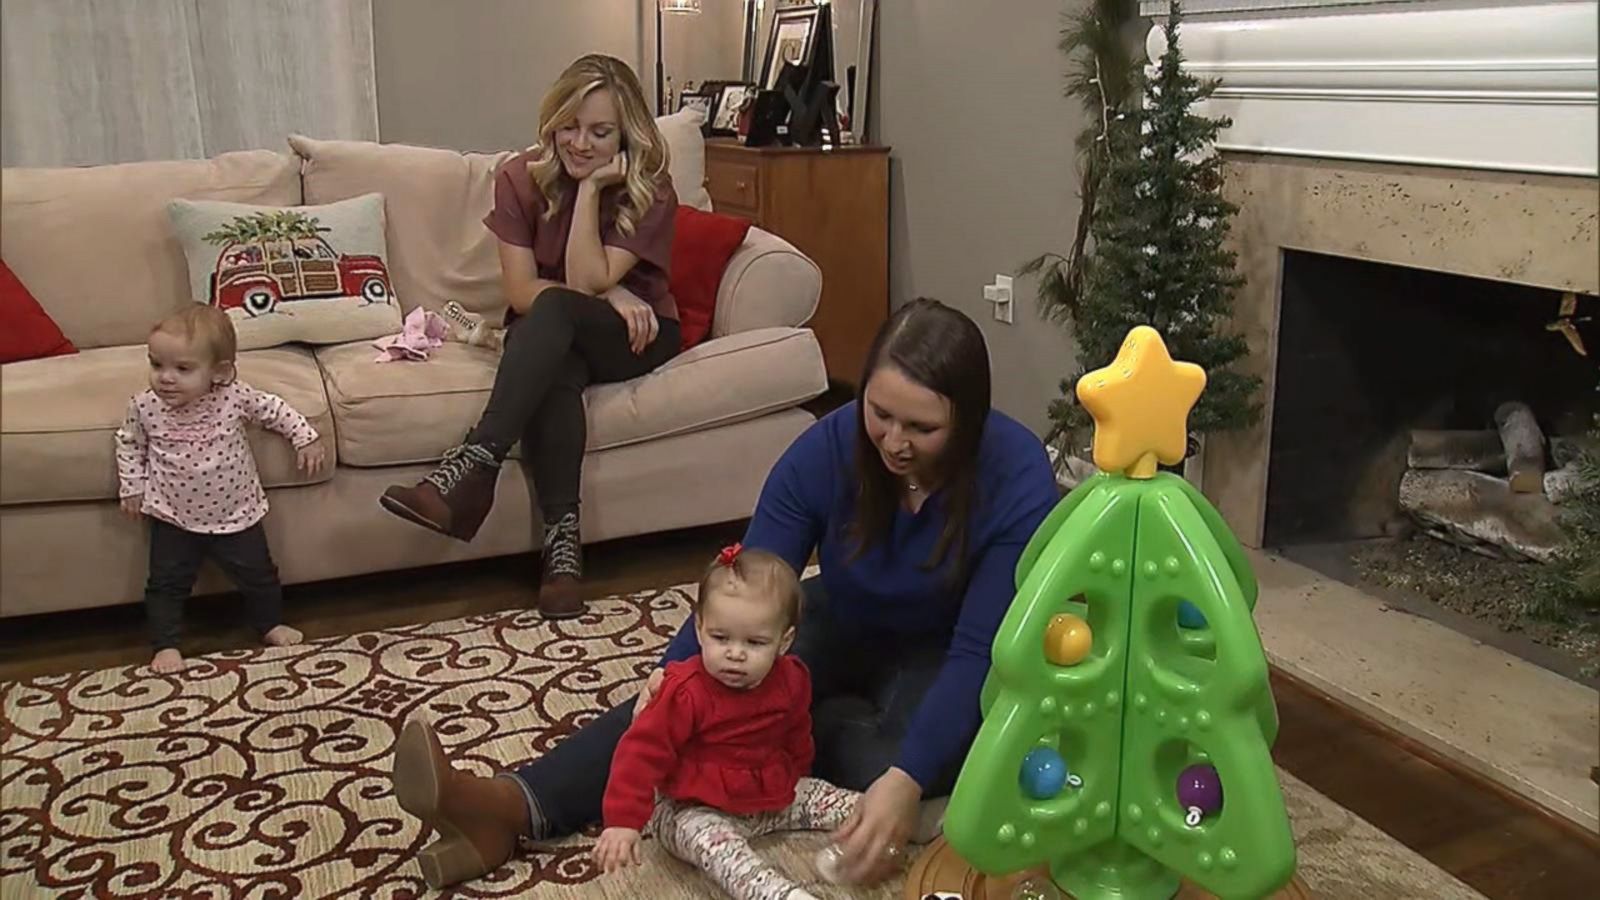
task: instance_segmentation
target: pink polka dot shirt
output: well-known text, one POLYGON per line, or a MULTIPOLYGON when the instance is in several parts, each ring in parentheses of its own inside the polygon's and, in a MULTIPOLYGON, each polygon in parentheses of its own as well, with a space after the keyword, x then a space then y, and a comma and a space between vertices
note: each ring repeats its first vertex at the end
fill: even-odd
POLYGON ((121 497, 142 495, 141 512, 192 532, 222 535, 242 531, 263 519, 269 507, 243 426, 253 422, 286 437, 298 449, 317 441, 319 433, 281 397, 236 382, 218 387, 183 407, 171 408, 152 391, 144 391, 131 398, 125 420, 115 437, 121 497))

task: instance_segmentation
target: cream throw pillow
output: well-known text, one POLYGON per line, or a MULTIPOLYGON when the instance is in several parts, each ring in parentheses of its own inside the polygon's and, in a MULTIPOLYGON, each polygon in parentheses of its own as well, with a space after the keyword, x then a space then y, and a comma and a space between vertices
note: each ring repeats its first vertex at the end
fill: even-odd
POLYGON ((318 344, 335 344, 383 336, 401 331, 402 315, 388 274, 383 195, 372 193, 321 206, 267 207, 216 201, 173 200, 167 211, 188 263, 192 300, 221 307, 234 321, 240 349, 254 349, 297 341, 318 344))
POLYGON ((659 117, 655 120, 669 148, 669 172, 680 204, 704 211, 712 211, 712 203, 705 185, 705 140, 702 132, 704 113, 693 109, 685 109, 673 114, 659 117))

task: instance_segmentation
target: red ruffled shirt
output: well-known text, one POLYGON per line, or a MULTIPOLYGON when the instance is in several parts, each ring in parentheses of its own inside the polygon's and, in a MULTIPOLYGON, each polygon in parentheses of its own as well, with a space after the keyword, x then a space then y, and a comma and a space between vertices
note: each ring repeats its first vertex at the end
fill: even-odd
POLYGON ((737 691, 722 684, 705 670, 699 657, 669 664, 657 694, 622 738, 615 751, 603 803, 604 825, 641 830, 650 818, 658 791, 671 799, 702 804, 739 816, 786 808, 793 800, 797 781, 809 771, 814 755, 810 713, 811 689, 809 673, 797 657, 784 654, 757 688, 737 691))

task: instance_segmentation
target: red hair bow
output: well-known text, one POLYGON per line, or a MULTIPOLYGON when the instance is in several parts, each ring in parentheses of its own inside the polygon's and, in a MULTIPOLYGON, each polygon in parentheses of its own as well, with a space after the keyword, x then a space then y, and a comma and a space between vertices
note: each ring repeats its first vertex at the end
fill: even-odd
POLYGON ((742 551, 742 543, 735 543, 721 550, 717 559, 718 564, 725 567, 733 567, 742 551))

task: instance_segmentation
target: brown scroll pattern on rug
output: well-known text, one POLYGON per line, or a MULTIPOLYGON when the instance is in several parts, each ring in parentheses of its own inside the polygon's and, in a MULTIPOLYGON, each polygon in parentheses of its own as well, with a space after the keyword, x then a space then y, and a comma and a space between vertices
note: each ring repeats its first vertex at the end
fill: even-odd
MULTIPOLYGON (((506 612, 317 641, 299 647, 227 652, 194 660, 179 677, 155 676, 142 665, 0 684, 0 896, 281 898, 344 896, 410 897, 426 892, 412 856, 433 837, 400 810, 390 791, 391 746, 410 716, 428 717, 458 764, 487 775, 540 755, 604 709, 631 696, 689 610, 683 588, 599 600, 581 619, 550 623, 529 612, 506 612)), ((579 837, 524 853, 497 873, 454 892, 459 897, 515 897, 536 886, 580 885, 598 875, 587 857, 589 840, 579 837)))

